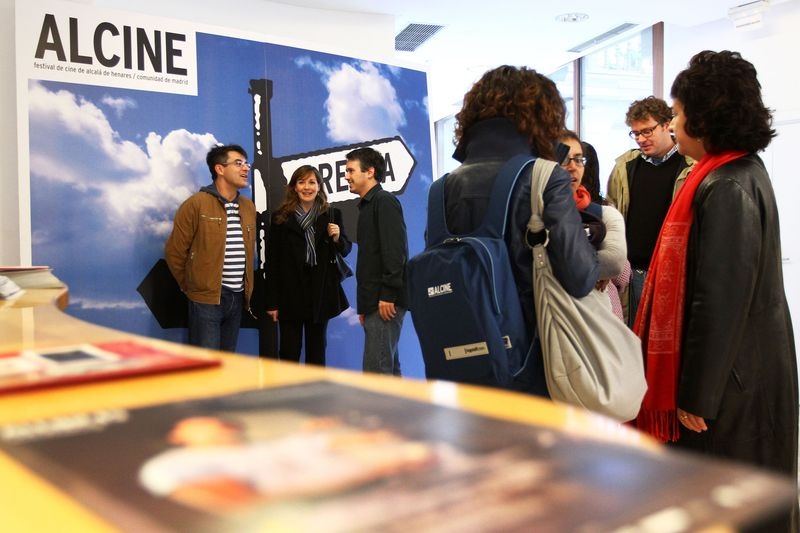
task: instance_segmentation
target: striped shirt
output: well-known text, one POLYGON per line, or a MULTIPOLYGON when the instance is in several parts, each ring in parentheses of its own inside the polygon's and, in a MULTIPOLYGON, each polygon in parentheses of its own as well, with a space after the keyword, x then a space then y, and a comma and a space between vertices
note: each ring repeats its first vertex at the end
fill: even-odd
POLYGON ((245 271, 246 259, 245 248, 242 231, 238 205, 236 202, 225 202, 225 207, 227 215, 227 228, 225 252, 223 265, 222 286, 236 292, 243 291, 243 280, 245 271))

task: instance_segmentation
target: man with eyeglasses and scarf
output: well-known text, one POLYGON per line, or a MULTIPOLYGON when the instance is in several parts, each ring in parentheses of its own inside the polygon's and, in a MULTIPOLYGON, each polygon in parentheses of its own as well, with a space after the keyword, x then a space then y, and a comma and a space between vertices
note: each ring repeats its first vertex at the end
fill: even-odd
POLYGON ((629 286, 620 296, 626 321, 631 328, 633 325, 652 254, 664 219, 674 196, 684 181, 694 162, 691 158, 679 154, 669 130, 672 112, 664 100, 651 96, 631 103, 626 116, 626 123, 631 129, 629 136, 638 144, 638 149, 628 150, 617 158, 608 181, 607 198, 620 212, 625 220, 628 259, 631 265, 632 273, 629 286))
POLYGON ((172 231, 165 245, 165 259, 177 283, 188 299, 188 337, 190 345, 235 352, 243 309, 249 310, 253 284, 253 263, 255 244, 256 211, 253 201, 239 194, 239 189, 247 188, 250 167, 245 150, 236 144, 213 147, 207 154, 206 160, 213 181, 186 200, 177 210, 172 231))

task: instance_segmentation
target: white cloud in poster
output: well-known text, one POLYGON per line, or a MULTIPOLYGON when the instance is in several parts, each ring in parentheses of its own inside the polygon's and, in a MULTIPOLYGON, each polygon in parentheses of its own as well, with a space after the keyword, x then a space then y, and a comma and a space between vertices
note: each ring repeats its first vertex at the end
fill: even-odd
POLYGON ((118 117, 121 118, 126 110, 131 109, 135 109, 137 105, 136 101, 131 98, 123 97, 114 97, 110 95, 104 95, 101 101, 103 104, 113 109, 118 117))
MULTIPOLYGON (((68 150, 61 155, 70 156, 65 163, 81 161, 83 155, 101 156, 114 165, 112 169, 133 172, 144 172, 147 167, 147 157, 140 147, 133 142, 122 139, 112 127, 102 110, 93 103, 67 90, 50 91, 41 84, 32 82, 29 94, 29 119, 32 132, 36 127, 40 131, 53 133, 52 141, 59 135, 86 141, 90 149, 79 152, 68 150)), ((56 143, 49 143, 42 140, 34 146, 45 148, 42 152, 49 152, 46 147, 50 144, 55 152, 61 146, 56 143)), ((51 178, 59 180, 58 174, 50 174, 51 178)), ((36 156, 46 156, 46 153, 41 153, 36 156)), ((108 167, 96 166, 95 169, 108 167)))
POLYGON ((332 68, 303 56, 296 61, 297 66, 309 66, 321 74, 328 91, 328 97, 325 102, 327 114, 325 122, 328 129, 328 137, 337 142, 352 143, 397 135, 398 129, 406 124, 405 112, 399 102, 395 89, 390 80, 385 77, 373 63, 363 62, 355 64, 343 63, 337 68, 332 68))
MULTIPOLYGON (((86 99, 67 90, 50 91, 40 83, 32 83, 30 91, 29 119, 31 130, 37 136, 31 136, 31 171, 42 179, 61 183, 83 193, 77 200, 94 203, 91 211, 114 221, 118 230, 149 233, 163 238, 169 233, 175 208, 197 189, 195 176, 198 166, 203 167, 206 153, 217 141, 211 133, 193 133, 184 129, 174 130, 162 137, 152 132, 147 135, 144 148, 133 142, 124 139, 114 129, 102 109, 86 99)), ((118 98, 126 108, 135 107, 136 102, 128 98, 118 98)))
POLYGON ((142 301, 128 300, 122 301, 106 300, 102 300, 87 298, 75 298, 70 300, 71 306, 86 310, 99 310, 103 311, 112 310, 138 310, 147 309, 146 304, 142 301))
MULTIPOLYGON (((147 172, 140 175, 135 180, 104 186, 102 193, 105 200, 113 211, 112 216, 127 220, 131 231, 144 229, 160 237, 166 237, 171 230, 175 208, 198 189, 195 183, 198 163, 203 161, 210 147, 218 142, 211 133, 198 134, 182 129, 172 131, 163 138, 155 133, 150 133, 145 140, 149 164, 147 172)), ((207 181, 212 181, 209 174, 207 181)))
POLYGON ((356 309, 350 306, 340 314, 340 317, 344 318, 349 326, 360 326, 360 320, 358 315, 356 309))

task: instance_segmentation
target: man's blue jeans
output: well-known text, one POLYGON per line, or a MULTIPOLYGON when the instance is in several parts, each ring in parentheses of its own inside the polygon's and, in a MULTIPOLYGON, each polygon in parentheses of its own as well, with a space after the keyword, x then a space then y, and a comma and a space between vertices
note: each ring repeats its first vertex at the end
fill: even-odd
POLYGON ((632 269, 630 283, 628 289, 629 298, 628 317, 628 326, 632 329, 633 327, 646 278, 647 270, 636 269, 632 269))
POLYGON ((243 292, 234 292, 223 287, 221 291, 221 297, 220 304, 203 304, 189 300, 188 315, 188 327, 189 343, 196 346, 233 352, 236 350, 243 308, 243 292))
POLYGON ((364 316, 365 339, 363 361, 363 371, 367 372, 387 374, 401 376, 398 345, 403 321, 406 310, 400 307, 396 307, 396 316, 388 321, 383 321, 377 311, 364 316))

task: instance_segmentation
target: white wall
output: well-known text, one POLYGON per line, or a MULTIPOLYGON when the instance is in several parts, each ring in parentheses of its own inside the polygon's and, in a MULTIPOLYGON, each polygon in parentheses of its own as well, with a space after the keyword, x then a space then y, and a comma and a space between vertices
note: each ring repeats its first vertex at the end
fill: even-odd
MULTIPOLYGON (((264 0, 236 0, 227 3, 208 0, 179 0, 167 2, 160 0, 93 0, 76 0, 77 3, 88 4, 102 8, 136 12, 162 17, 193 21, 201 24, 253 33, 274 42, 378 61, 398 63, 394 55, 395 20, 392 16, 301 8, 264 0)), ((14 265, 28 262, 30 258, 29 222, 20 223, 19 193, 27 190, 27 176, 20 187, 17 160, 17 120, 14 42, 15 29, 14 0, 0 0, 0 69, 5 75, 0 78, 0 123, 5 126, 0 133, 0 265, 14 265)))
POLYGON ((0 78, 0 124, 5 125, 0 131, 0 181, 0 265, 18 264, 20 259, 19 210, 18 203, 19 191, 17 173, 17 150, 16 107, 14 39, 14 0, 0 0, 0 71, 6 74, 0 78))
POLYGON ((704 49, 737 51, 756 67, 762 87, 765 104, 774 110, 774 125, 778 135, 762 156, 769 171, 776 194, 781 226, 781 236, 785 289, 793 319, 795 337, 800 333, 800 236, 793 231, 800 227, 800 211, 793 200, 800 197, 800 181, 797 177, 798 161, 795 151, 800 144, 800 100, 797 95, 800 87, 800 70, 796 66, 796 54, 800 40, 797 30, 800 25, 800 4, 797 0, 772 6, 763 16, 764 28, 750 31, 735 30, 731 21, 724 20, 688 29, 669 26, 665 27, 665 83, 664 94, 668 101, 672 82, 677 73, 686 67, 691 56, 704 49))

